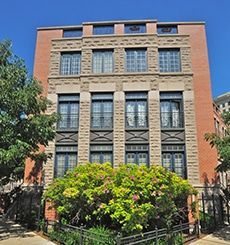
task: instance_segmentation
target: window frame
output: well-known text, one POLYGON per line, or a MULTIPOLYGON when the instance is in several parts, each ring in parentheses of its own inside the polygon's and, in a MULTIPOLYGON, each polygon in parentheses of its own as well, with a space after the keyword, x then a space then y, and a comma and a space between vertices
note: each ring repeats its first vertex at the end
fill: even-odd
POLYGON ((139 34, 143 34, 148 32, 147 31, 146 23, 139 23, 135 24, 125 24, 124 27, 124 33, 127 34, 137 34, 135 35, 139 34), (140 28, 140 31, 135 31, 135 30, 133 31, 129 31, 127 30, 131 30, 129 29, 133 27, 133 28, 138 27, 140 28))
POLYGON ((76 164, 73 168, 75 168, 77 166, 78 162, 78 146, 76 145, 61 145, 59 144, 55 146, 55 153, 54 170, 54 178, 56 178, 63 177, 66 173, 68 170, 72 170, 73 169, 68 167, 70 166, 69 161, 69 156, 71 155, 75 155, 76 159, 76 164), (64 155, 64 162, 63 175, 57 175, 58 163, 58 155, 62 155, 60 154, 64 155), (74 151, 61 150, 57 150, 58 147, 76 147, 76 151, 72 150, 74 151))
POLYGON ((113 93, 92 93, 91 96, 91 121, 90 126, 91 124, 91 129, 96 130, 112 130, 114 125, 112 124, 114 124, 113 119, 114 121, 114 102, 113 93), (108 102, 112 104, 111 109, 112 107, 111 114, 111 127, 97 127, 93 126, 93 120, 95 112, 93 110, 93 104, 96 103, 100 103, 100 124, 102 124, 101 122, 101 118, 104 118, 104 114, 107 113, 104 111, 104 107, 105 103, 109 103, 108 102), (103 99, 103 95, 107 95, 112 96, 107 98, 105 96, 103 99), (97 98, 94 97, 95 95, 100 96, 102 96, 97 98))
POLYGON ((126 144, 125 147, 125 164, 135 164, 139 166, 144 166, 149 167, 149 144, 126 144), (145 153, 147 157, 146 158, 147 161, 145 165, 144 164, 140 164, 139 159, 139 154, 142 154, 140 153, 145 153), (126 155, 130 154, 128 153, 135 154, 135 163, 132 163, 128 162, 128 156, 126 155), (145 149, 127 149, 128 146, 142 146, 140 145, 148 147, 145 149))
POLYGON ((90 154, 89 158, 91 163, 96 163, 98 162, 93 162, 92 159, 92 154, 99 154, 100 156, 100 161, 97 163, 101 164, 105 163, 104 159, 104 155, 105 153, 110 154, 111 154, 111 162, 110 162, 113 166, 113 145, 111 144, 91 144, 90 146, 90 154), (100 146, 102 147, 107 146, 111 146, 111 149, 91 149, 94 146, 100 146))
POLYGON ((175 129, 184 129, 184 114, 183 97, 183 93, 181 92, 160 92, 160 120, 161 130, 165 130, 170 129, 168 130, 175 129), (173 120, 173 113, 174 113, 172 109, 173 109, 172 105, 174 105, 171 103, 178 103, 179 105, 179 123, 178 121, 179 126, 172 126, 174 125, 173 120), (163 113, 168 114, 169 114, 169 119, 166 120, 170 120, 169 125, 170 123, 170 127, 163 126, 162 119, 163 113), (168 112, 163 112, 162 109, 161 104, 162 106, 162 102, 168 102, 170 105, 170 111, 168 112))
POLYGON ((58 94, 58 102, 57 111, 60 116, 63 114, 60 112, 60 105, 63 104, 67 104, 67 113, 65 114, 67 117, 67 126, 65 127, 60 127, 61 119, 59 120, 57 124, 56 131, 78 131, 79 127, 79 123, 80 107, 80 98, 79 94, 58 94), (70 127, 71 115, 76 115, 76 127, 70 127), (71 104, 75 104, 77 107, 77 112, 79 112, 75 114, 71 113, 71 104), (68 95, 71 99, 71 97, 76 98, 75 100, 73 99, 71 100, 70 98, 69 100, 61 99, 61 97, 68 97, 68 95))
POLYGON ((70 29, 63 29, 63 38, 78 38, 82 37, 83 33, 83 28, 72 28, 70 29), (80 34, 74 35, 67 35, 66 37, 66 33, 69 33, 67 32, 72 33, 70 32, 74 33, 75 32, 80 34))
POLYGON ((97 36, 104 35, 114 35, 115 33, 115 29, 114 24, 109 24, 111 25, 107 24, 109 25, 93 25, 93 35, 97 36), (103 34, 103 29, 106 30, 106 28, 111 28, 111 33, 110 31, 108 32, 105 31, 103 34))
POLYGON ((178 34, 178 25, 157 25, 157 34, 160 35, 174 35, 178 34), (175 31, 166 32, 162 31, 159 31, 164 28, 171 28, 175 31))
POLYGON ((100 49, 96 49, 92 51, 92 73, 95 74, 109 74, 114 72, 114 50, 112 49, 108 49, 102 50, 100 49), (100 70, 100 72, 96 72, 94 67, 95 65, 95 58, 94 54, 96 53, 99 54, 99 52, 102 56, 102 64, 100 70), (111 63, 112 61, 111 71, 108 71, 110 72, 105 71, 105 54, 107 53, 111 53, 111 63))
POLYGON ((146 92, 129 92, 125 93, 125 129, 131 130, 132 129, 148 129, 149 125, 148 108, 148 93, 146 92), (140 113, 138 109, 138 102, 145 102, 145 123, 144 121, 145 126, 141 127, 138 124, 138 114, 140 113), (127 120, 128 116, 128 113, 127 106, 129 102, 133 102, 135 104, 134 107, 134 127, 128 126, 127 120), (143 97, 138 97, 138 95, 143 95, 143 97), (133 95, 133 97, 128 97, 129 95, 133 95), (136 98, 135 96, 136 93, 136 98))
POLYGON ((81 52, 79 51, 74 52, 76 51, 72 52, 61 52, 60 55, 60 61, 59 74, 62 76, 69 76, 80 75, 81 73, 81 60, 82 62, 81 52), (63 62, 64 62, 63 60, 64 56, 69 56, 70 58, 70 63, 69 72, 67 73, 63 72, 64 68, 63 70, 63 62), (74 55, 79 56, 78 59, 78 68, 76 73, 74 72, 73 71, 73 67, 74 61, 73 57, 76 56, 74 55))
POLYGON ((131 73, 148 72, 148 55, 147 48, 126 48, 125 51, 125 72, 131 73), (138 51, 144 51, 145 57, 145 69, 138 70, 138 61, 137 63, 138 55, 138 51), (134 60, 132 62, 128 62, 128 52, 130 52, 133 51, 134 53, 134 60), (128 63, 134 63, 135 68, 134 72, 131 68, 128 68, 128 63))
POLYGON ((158 48, 158 62, 159 72, 162 73, 178 73, 182 72, 182 64, 181 53, 181 49, 179 48, 158 48), (174 68, 171 67, 176 65, 172 63, 172 60, 170 56, 172 54, 169 52, 177 52, 178 54, 178 69, 174 68), (167 52, 167 64, 166 62, 167 68, 163 67, 161 67, 161 52, 167 52))

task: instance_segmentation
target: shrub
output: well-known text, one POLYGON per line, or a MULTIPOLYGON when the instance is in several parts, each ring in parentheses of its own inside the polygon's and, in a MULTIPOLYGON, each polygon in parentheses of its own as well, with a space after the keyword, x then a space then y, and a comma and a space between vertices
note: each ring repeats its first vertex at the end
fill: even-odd
POLYGON ((149 168, 144 166, 130 165, 122 165, 118 168, 113 169, 110 164, 87 164, 78 166, 74 170, 69 172, 62 178, 57 179, 50 185, 45 194, 45 198, 47 198, 53 202, 60 216, 64 218, 70 223, 76 225, 84 224, 87 228, 100 225, 129 234, 142 231, 150 230, 157 225, 159 228, 172 226, 174 220, 176 223, 177 218, 182 215, 186 216, 187 199, 188 195, 196 192, 193 187, 189 185, 187 181, 182 179, 175 174, 159 166, 153 166, 149 168))

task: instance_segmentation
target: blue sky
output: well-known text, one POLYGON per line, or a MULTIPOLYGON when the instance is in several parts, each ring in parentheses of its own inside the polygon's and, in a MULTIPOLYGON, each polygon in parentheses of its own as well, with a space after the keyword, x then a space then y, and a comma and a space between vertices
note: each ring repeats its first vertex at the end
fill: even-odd
POLYGON ((12 39, 15 53, 25 59, 28 69, 32 74, 33 66, 34 52, 36 37, 36 28, 41 26, 74 25, 86 21, 110 20, 125 19, 145 19, 149 18, 161 21, 205 21, 206 23, 212 83, 212 87, 213 95, 216 96, 230 90, 230 29, 229 25, 230 19, 230 0, 81 0, 39 0, 35 1, 31 0, 2 0, 0 7, 1 11, 0 18, 0 40, 5 39, 12 39))

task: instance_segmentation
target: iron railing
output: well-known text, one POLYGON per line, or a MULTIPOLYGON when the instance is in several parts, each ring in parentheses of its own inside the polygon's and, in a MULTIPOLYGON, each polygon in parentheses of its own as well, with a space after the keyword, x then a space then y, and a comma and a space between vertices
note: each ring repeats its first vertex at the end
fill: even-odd
POLYGON ((183 128, 184 126, 184 113, 182 112, 161 112, 161 128, 183 128))
POLYGON ((127 112, 125 118, 126 116, 126 128, 147 128, 148 126, 148 116, 147 112, 138 112, 140 113, 127 112))

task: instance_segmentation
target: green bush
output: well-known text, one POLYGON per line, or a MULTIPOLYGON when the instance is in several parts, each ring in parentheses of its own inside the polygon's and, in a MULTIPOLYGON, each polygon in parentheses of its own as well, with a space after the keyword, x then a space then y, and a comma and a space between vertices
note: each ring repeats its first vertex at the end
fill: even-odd
POLYGON ((207 213, 205 213, 201 211, 200 210, 199 216, 200 214, 200 222, 202 230, 202 232, 211 232, 215 230, 215 223, 214 216, 207 213))
POLYGON ((61 243, 61 244, 70 245, 80 244, 80 234, 78 232, 64 231, 58 231, 52 230, 54 231, 49 232, 49 236, 51 240, 57 241, 61 243))
POLYGON ((121 231, 125 234, 130 234, 153 229, 157 224, 158 228, 172 226, 174 220, 176 222, 179 215, 187 216, 186 211, 188 195, 196 192, 193 188, 187 181, 182 179, 175 174, 159 166, 153 166, 149 168, 144 166, 130 165, 123 164, 118 168, 112 168, 110 164, 87 164, 76 167, 73 171, 69 172, 62 178, 57 179, 50 185, 45 194, 45 198, 53 202, 60 216, 66 219, 70 224, 77 225, 83 224, 88 228, 99 225, 107 227, 112 230, 121 231))

